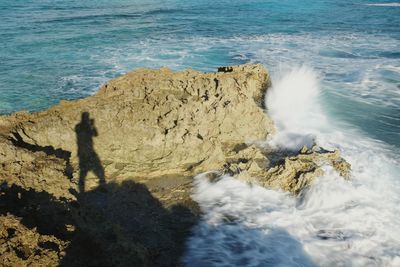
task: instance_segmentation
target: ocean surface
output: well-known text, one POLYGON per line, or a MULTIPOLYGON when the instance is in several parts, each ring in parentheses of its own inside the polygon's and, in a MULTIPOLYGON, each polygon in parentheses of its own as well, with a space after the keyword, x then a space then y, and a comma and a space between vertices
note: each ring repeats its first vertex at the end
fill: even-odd
POLYGON ((352 165, 352 180, 346 182, 327 166, 325 175, 299 197, 294 197, 285 193, 247 185, 227 176, 215 183, 209 183, 203 175, 197 176, 193 196, 204 212, 204 218, 194 230, 181 263, 187 266, 400 266, 400 2, 361 0, 357 1, 341 0, 263 0, 200 1, 188 0, 143 1, 133 0, 62 1, 58 0, 0 0, 0 115, 22 110, 37 111, 58 103, 60 99, 77 99, 93 94, 105 81, 139 67, 157 68, 167 66, 175 70, 190 68, 203 71, 214 71, 218 66, 247 63, 262 63, 270 70, 273 86, 265 98, 269 113, 277 124, 279 134, 265 144, 294 149, 302 146, 311 137, 326 149, 340 149, 343 155, 352 165), (293 133, 303 138, 292 140, 293 133), (228 222, 225 218, 237 218, 228 222))

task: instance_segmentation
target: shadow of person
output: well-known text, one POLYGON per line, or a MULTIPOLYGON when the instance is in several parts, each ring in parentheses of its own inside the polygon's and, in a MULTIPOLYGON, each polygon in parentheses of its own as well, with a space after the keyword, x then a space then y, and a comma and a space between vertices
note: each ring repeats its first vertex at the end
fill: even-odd
MULTIPOLYGON (((80 193, 81 197, 76 200, 58 199, 47 192, 38 192, 15 185, 6 188, 0 195, 0 216, 15 216, 20 218, 23 225, 42 235, 55 236, 44 244, 36 238, 29 248, 24 250, 22 262, 34 260, 39 257, 44 260, 54 253, 58 256, 49 262, 58 261, 57 266, 94 266, 98 267, 115 266, 156 266, 171 267, 180 266, 180 259, 184 252, 186 239, 190 236, 192 227, 198 222, 198 213, 185 203, 178 203, 170 205, 165 205, 152 195, 146 185, 130 181, 119 183, 112 182, 104 185, 107 190, 96 188, 80 193)), ((18 225, 3 229, 0 224, 0 237, 2 232, 9 232, 10 242, 19 243, 14 247, 24 247, 24 233, 19 231, 18 225)))
POLYGON ((189 208, 181 204, 177 204, 167 207, 151 194, 146 185, 130 181, 124 181, 120 183, 110 182, 105 185, 106 190, 94 189, 85 192, 80 202, 79 214, 76 218, 79 226, 79 232, 72 241, 60 266, 172 266, 180 266, 180 259, 184 252, 186 238, 191 234, 191 227, 197 222, 197 218, 189 208))
POLYGON ((98 134, 97 130, 94 124, 94 119, 91 119, 89 112, 83 112, 81 116, 81 120, 75 127, 76 136, 77 140, 78 151, 79 165, 79 190, 81 194, 85 191, 85 180, 87 175, 89 171, 93 171, 99 180, 99 186, 103 186, 105 184, 105 180, 104 169, 101 163, 100 159, 94 149, 93 144, 93 137, 96 137, 98 134))

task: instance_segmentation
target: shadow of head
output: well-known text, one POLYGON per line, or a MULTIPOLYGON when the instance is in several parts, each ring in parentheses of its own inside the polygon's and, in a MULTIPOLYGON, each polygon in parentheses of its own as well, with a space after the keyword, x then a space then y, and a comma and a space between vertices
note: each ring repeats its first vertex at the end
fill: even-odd
POLYGON ((89 112, 82 112, 81 117, 81 122, 84 123, 88 123, 90 120, 90 116, 89 112))

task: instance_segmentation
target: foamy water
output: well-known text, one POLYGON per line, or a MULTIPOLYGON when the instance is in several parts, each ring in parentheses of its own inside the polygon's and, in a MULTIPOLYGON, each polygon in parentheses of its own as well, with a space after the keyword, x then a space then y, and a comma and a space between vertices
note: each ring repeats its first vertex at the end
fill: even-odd
POLYGON ((271 0, 267 1, 228 0, 212 1, 177 0, 156 1, 126 0, 92 1, 24 1, 2 0, 0 4, 0 114, 23 110, 41 110, 57 103, 61 99, 76 99, 92 94, 107 80, 139 67, 158 68, 164 66, 177 70, 191 68, 202 71, 214 71, 219 66, 249 63, 263 63, 270 71, 274 86, 266 99, 270 114, 278 127, 278 134, 265 142, 276 149, 283 146, 293 149, 316 141, 327 149, 339 149, 353 168, 351 182, 345 181, 327 167, 326 175, 318 180, 300 199, 284 193, 247 185, 227 177, 212 185, 201 176, 197 177, 194 198, 198 201, 205 213, 202 223, 196 228, 183 261, 188 266, 399 266, 399 215, 400 99, 400 20, 398 2, 333 0, 319 1, 312 0, 296 1, 271 0))
MULTIPOLYGON (((330 123, 346 123, 346 127, 357 128, 365 132, 373 138, 378 139, 400 148, 400 81, 399 40, 388 36, 349 33, 332 35, 325 33, 321 34, 270 34, 250 36, 239 36, 228 38, 202 37, 190 37, 178 40, 174 38, 163 39, 162 54, 159 53, 159 41, 145 39, 141 43, 140 53, 135 46, 131 48, 127 47, 116 51, 114 56, 101 58, 104 64, 115 66, 115 72, 120 72, 131 67, 133 63, 142 66, 151 66, 155 67, 168 66, 175 68, 193 68, 213 72, 218 65, 203 56, 212 55, 214 60, 224 60, 228 58, 233 58, 235 63, 263 63, 271 73, 275 83, 280 80, 280 76, 288 72, 294 67, 304 64, 311 67, 317 71, 320 84, 317 92, 323 101, 314 104, 322 104, 324 112, 329 115, 330 123), (120 60, 121 54, 124 59, 120 60), (173 54, 173 57, 166 56, 173 54)), ((306 101, 313 101, 311 97, 306 101)), ((280 102, 283 106, 287 104, 280 102)))
POLYGON ((367 138, 360 132, 354 130, 338 128, 329 124, 329 119, 324 115, 318 95, 319 85, 318 73, 305 66, 288 71, 274 86, 267 95, 266 103, 270 110, 270 114, 277 123, 279 132, 276 139, 268 141, 275 145, 294 144, 280 141, 290 137, 293 132, 303 136, 313 135, 318 143, 327 148, 339 148, 344 156, 352 165, 352 178, 347 182, 328 166, 324 167, 326 174, 318 179, 311 187, 296 197, 289 194, 246 184, 227 176, 214 183, 209 182, 205 174, 197 176, 193 197, 200 205, 205 214, 201 223, 194 229, 194 233, 188 244, 188 249, 183 261, 186 266, 400 266, 400 221, 398 217, 400 209, 399 157, 391 154, 390 149, 383 144, 367 138))
POLYGON ((396 2, 391 2, 393 3, 380 3, 366 4, 369 6, 374 6, 389 7, 400 7, 400 3, 396 2))

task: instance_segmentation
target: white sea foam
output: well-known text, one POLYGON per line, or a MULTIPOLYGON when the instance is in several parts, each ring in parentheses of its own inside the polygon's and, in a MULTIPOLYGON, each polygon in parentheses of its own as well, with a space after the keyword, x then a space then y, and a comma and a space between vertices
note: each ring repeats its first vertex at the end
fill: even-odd
POLYGON ((400 3, 394 2, 392 3, 379 3, 365 4, 368 6, 375 6, 390 7, 400 7, 400 3))
POLYGON ((325 118, 322 114, 318 99, 319 94, 318 79, 315 73, 309 68, 302 66, 303 67, 291 69, 288 74, 274 82, 273 86, 267 93, 266 105, 268 108, 268 113, 275 120, 278 132, 269 143, 275 148, 284 147, 293 150, 300 150, 305 144, 308 148, 313 146, 316 133, 313 125, 325 123, 325 118))
POLYGON ((174 69, 193 68, 206 71, 214 70, 212 61, 203 56, 214 52, 219 55, 221 46, 229 48, 229 56, 243 62, 261 62, 268 67, 273 78, 273 89, 269 91, 267 101, 270 114, 277 124, 279 132, 269 143, 275 147, 283 146, 295 149, 315 139, 321 145, 328 149, 340 149, 342 154, 352 165, 352 181, 345 181, 328 167, 325 176, 317 180, 314 186, 297 198, 284 193, 244 184, 230 177, 226 177, 215 183, 208 182, 204 176, 197 177, 194 197, 206 215, 195 229, 182 262, 187 266, 385 266, 400 266, 400 221, 397 217, 400 212, 400 162, 398 149, 390 147, 382 142, 368 138, 361 131, 326 112, 330 100, 328 94, 336 96, 341 100, 349 99, 377 107, 399 107, 400 96, 396 81, 400 81, 400 63, 393 51, 398 51, 398 40, 390 37, 347 33, 319 34, 274 34, 225 38, 192 37, 181 39, 144 40, 129 47, 117 47, 106 59, 101 55, 97 58, 114 67, 113 72, 121 73, 138 66, 153 67, 169 66, 174 69), (294 68, 290 66, 303 64, 314 67, 314 70, 304 67, 294 68))
POLYGON ((280 130, 306 134, 310 131, 315 135, 317 142, 325 147, 340 148, 344 156, 352 165, 352 180, 346 181, 328 166, 324 167, 326 174, 318 179, 314 185, 297 197, 284 193, 246 184, 226 176, 216 182, 209 182, 206 174, 197 176, 193 198, 199 203, 204 214, 202 221, 194 230, 193 235, 189 241, 183 263, 187 266, 400 266, 400 221, 397 216, 400 212, 400 160, 385 144, 369 139, 360 132, 349 128, 342 129, 328 123, 329 119, 324 114, 318 99, 319 88, 317 74, 309 68, 302 67, 292 70, 275 83, 274 88, 267 96, 267 105, 271 105, 271 116, 276 120, 280 130), (317 117, 307 120, 307 116, 316 112, 320 112, 317 117), (308 105, 316 104, 315 109, 308 105), (294 107, 287 107, 290 102, 294 107))
POLYGON ((245 62, 260 62, 269 67, 272 77, 276 77, 290 66, 301 64, 313 66, 322 76, 324 85, 334 88, 335 93, 346 96, 369 104, 398 106, 400 102, 400 94, 397 86, 400 81, 400 62, 396 53, 399 43, 397 39, 385 36, 366 34, 343 33, 337 34, 331 32, 327 34, 322 33, 314 34, 271 34, 248 36, 238 36, 227 38, 203 37, 188 37, 180 39, 165 37, 161 39, 144 39, 137 43, 132 43, 128 46, 114 47, 107 51, 108 57, 104 57, 103 54, 93 56, 102 63, 113 67, 112 73, 122 73, 137 67, 146 67, 155 68, 166 66, 175 69, 193 68, 204 71, 213 71, 217 65, 210 55, 220 56, 226 47, 228 57, 245 62), (381 71, 389 68, 394 73, 397 83, 386 79, 381 71))

